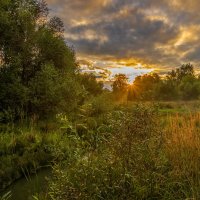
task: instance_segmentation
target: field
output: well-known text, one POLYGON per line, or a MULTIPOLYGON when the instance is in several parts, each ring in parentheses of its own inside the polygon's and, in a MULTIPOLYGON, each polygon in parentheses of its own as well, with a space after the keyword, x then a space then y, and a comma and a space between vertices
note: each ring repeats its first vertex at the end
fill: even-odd
POLYGON ((34 0, 0 0, 0 7, 0 193, 0 200, 147 200, 200 200, 200 103, 199 44, 199 20, 195 19, 198 6, 197 2, 187 3, 176 1, 123 1, 99 0, 95 1, 34 0), (105 87, 107 82, 111 84, 109 88, 105 87))
POLYGON ((9 126, 1 128, 1 166, 0 171, 1 181, 1 185, 5 186, 20 177, 32 173, 43 166, 50 165, 53 169, 53 178, 48 180, 49 187, 48 191, 40 194, 35 194, 35 198, 42 199, 200 199, 200 159, 200 115, 199 113, 200 105, 199 101, 193 102, 169 102, 145 103, 141 104, 133 103, 103 107, 104 104, 96 104, 91 114, 89 107, 82 108, 78 114, 76 122, 70 123, 64 116, 60 116, 57 122, 52 123, 48 122, 48 130, 44 130, 43 125, 39 127, 31 127, 28 129, 9 126))

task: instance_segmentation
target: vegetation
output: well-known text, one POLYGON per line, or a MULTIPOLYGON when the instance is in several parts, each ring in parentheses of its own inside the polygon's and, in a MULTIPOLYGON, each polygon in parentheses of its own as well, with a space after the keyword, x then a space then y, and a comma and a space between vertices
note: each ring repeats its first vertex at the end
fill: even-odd
POLYGON ((165 124, 162 125, 162 121, 159 114, 156 106, 137 105, 130 108, 125 107, 107 114, 107 118, 106 123, 100 126, 96 131, 95 140, 92 140, 87 137, 77 138, 72 144, 76 144, 76 151, 72 150, 70 158, 62 162, 55 165, 53 169, 53 177, 49 182, 49 190, 46 199, 153 199, 197 199, 200 197, 199 190, 200 183, 199 174, 199 114, 190 115, 173 115, 169 117, 164 117, 165 124), (164 132, 161 130, 165 128, 164 132))
POLYGON ((165 78, 161 78, 158 74, 154 73, 155 74, 148 74, 141 76, 136 77, 136 78, 133 83, 133 84, 128 87, 128 97, 127 97, 129 101, 142 100, 146 101, 149 100, 167 101, 172 100, 194 100, 199 98, 200 94, 200 80, 198 76, 195 76, 194 69, 192 65, 190 64, 185 64, 178 68, 168 73, 168 74, 165 78))
POLYGON ((51 115, 55 115, 59 111, 65 111, 67 108, 67 112, 73 111, 79 103, 79 98, 84 92, 74 76, 77 69, 77 65, 74 52, 70 47, 66 46, 63 36, 63 23, 59 18, 55 17, 49 19, 48 14, 48 9, 46 5, 43 1, 38 1, 32 0, 28 1, 20 0, 14 1, 5 1, 1 1, 0 6, 1 10, 0 29, 1 37, 0 41, 1 57, 0 80, 1 83, 0 88, 0 102, 1 120, 6 121, 7 112, 13 120, 32 116, 34 118, 44 118, 51 115))
MULTIPOLYGON (((0 4, 0 96, 0 184, 3 189, 17 179, 34 173, 42 167, 51 166, 54 175, 47 180, 48 190, 36 195, 32 198, 37 200, 78 199, 82 200, 89 199, 136 199, 140 200, 153 199, 200 199, 200 159, 200 130, 199 117, 200 105, 198 101, 200 93, 200 79, 196 76, 192 64, 185 64, 176 70, 172 70, 164 79, 157 74, 149 74, 137 77, 131 86, 127 82, 127 77, 122 74, 116 75, 112 92, 104 91, 102 83, 97 82, 94 76, 80 73, 75 53, 71 47, 67 46, 64 40, 64 27, 62 21, 56 17, 49 18, 47 5, 44 1, 30 0, 18 0, 14 1, 2 0, 0 4), (197 100, 188 102, 184 100, 197 100)), ((10 199, 12 191, 3 195, 1 199, 10 199)))

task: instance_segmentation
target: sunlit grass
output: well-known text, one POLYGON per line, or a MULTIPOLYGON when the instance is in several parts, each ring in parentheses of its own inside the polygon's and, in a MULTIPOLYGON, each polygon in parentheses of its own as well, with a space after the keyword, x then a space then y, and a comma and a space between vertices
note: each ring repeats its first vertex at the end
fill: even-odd
MULTIPOLYGON (((200 112, 195 114, 191 114, 186 116, 175 115, 177 116, 170 117, 169 122, 165 136, 166 142, 165 144, 167 156, 168 156, 170 163, 173 168, 172 172, 173 176, 178 178, 183 183, 184 181, 189 183, 191 191, 194 199, 199 199, 200 197, 200 139, 200 112)), ((189 191, 185 191, 186 194, 189 191)))
POLYGON ((77 122, 87 127, 81 136, 77 125, 68 130, 67 121, 62 125, 62 129, 50 132, 42 132, 32 129, 29 131, 25 129, 17 130, 17 134, 12 132, 1 134, 0 138, 1 150, 4 156, 2 159, 3 163, 2 169, 6 169, 5 174, 10 181, 10 176, 13 172, 17 172, 18 168, 11 163, 14 158, 17 162, 17 166, 22 166, 23 170, 30 166, 30 169, 36 168, 50 160, 54 164, 54 178, 49 180, 49 192, 57 199, 64 194, 72 200, 74 196, 78 199, 99 199, 99 197, 106 199, 135 199, 152 199, 191 199, 196 200, 200 198, 200 121, 200 113, 192 111, 198 106, 198 102, 191 102, 187 104, 183 101, 180 107, 176 102, 168 102, 137 104, 124 105, 113 108, 105 109, 104 104, 99 101, 91 104, 97 109, 91 113, 95 121, 95 126, 91 126, 87 119, 91 119, 90 114, 91 109, 86 108, 80 110, 85 113, 77 122), (173 110, 163 115, 162 110, 173 110), (185 108, 185 112, 177 112, 181 108, 185 108), (100 112, 103 119, 99 119, 100 112))

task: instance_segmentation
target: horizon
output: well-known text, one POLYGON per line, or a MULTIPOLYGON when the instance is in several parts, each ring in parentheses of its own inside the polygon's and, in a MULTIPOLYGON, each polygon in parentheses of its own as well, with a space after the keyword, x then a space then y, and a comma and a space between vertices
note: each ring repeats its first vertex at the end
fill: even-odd
POLYGON ((79 200, 90 199, 94 200, 153 199, 158 200, 163 199, 167 200, 200 199, 200 68, 200 22, 199 5, 197 0, 184 1, 178 0, 27 0, 1 0, 0 5, 0 133, 0 200, 25 200, 29 199, 42 200, 79 200))

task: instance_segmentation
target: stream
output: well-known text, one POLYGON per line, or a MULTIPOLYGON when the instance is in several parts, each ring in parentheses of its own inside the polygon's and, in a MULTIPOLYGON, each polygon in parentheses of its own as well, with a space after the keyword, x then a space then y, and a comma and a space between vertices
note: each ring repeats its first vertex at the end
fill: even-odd
POLYGON ((45 191, 47 184, 46 178, 51 176, 51 168, 45 168, 40 170, 35 174, 32 174, 28 179, 24 177, 16 181, 7 188, 6 189, 6 190, 0 193, 0 197, 4 195, 6 193, 10 191, 11 191, 11 198, 8 200, 33 200, 33 198, 32 196, 37 193, 39 193, 45 191))

